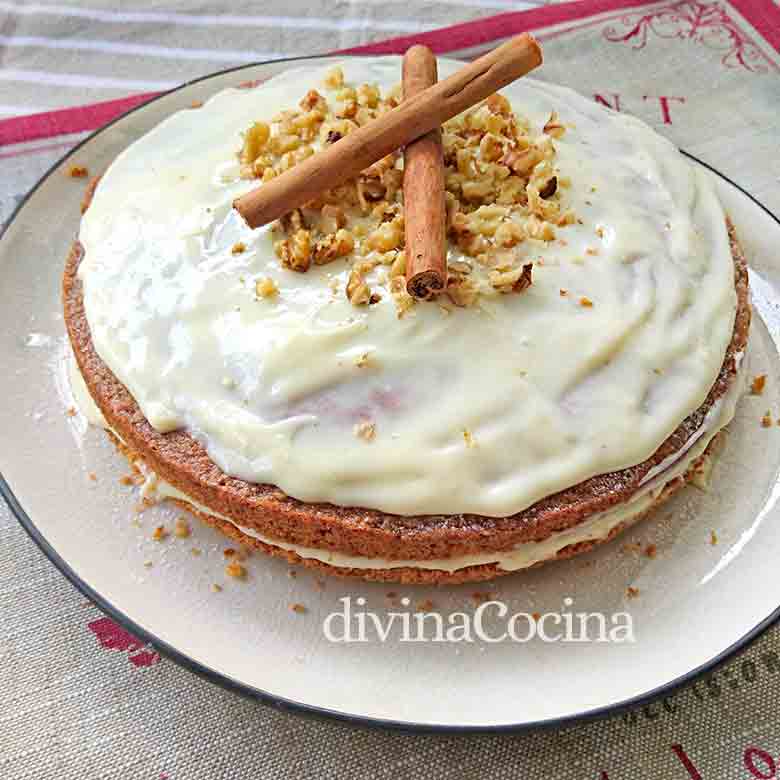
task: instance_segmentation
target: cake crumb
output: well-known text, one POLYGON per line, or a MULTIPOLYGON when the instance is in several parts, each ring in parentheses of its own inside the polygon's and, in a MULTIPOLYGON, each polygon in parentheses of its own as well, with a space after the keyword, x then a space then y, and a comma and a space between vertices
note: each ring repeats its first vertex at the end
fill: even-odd
POLYGON ((717 534, 715 530, 711 530, 710 533, 710 544, 713 546, 717 545, 719 540, 717 534))
POLYGON ((231 249, 231 254, 236 255, 240 254, 246 251, 246 244, 239 241, 234 244, 231 249))
POLYGON ((152 534, 152 539, 156 541, 161 541, 165 539, 169 535, 167 529, 162 525, 155 528, 152 534))
POLYGON ((376 429, 375 424, 366 421, 362 421, 354 426, 354 434, 365 441, 370 442, 376 437, 376 429))
POLYGON ((186 538, 190 536, 191 532, 190 525, 186 517, 181 516, 175 519, 174 534, 179 538, 186 538))
POLYGON ((771 427, 773 423, 770 410, 767 410, 765 414, 761 419, 761 423, 762 427, 767 428, 771 427))
POLYGON ((131 475, 124 475, 119 478, 119 483, 124 486, 131 486, 135 483, 131 475))
POLYGON ((417 603, 416 608, 417 612, 428 612, 434 609, 435 605, 431 599, 426 599, 417 603))
POLYGON ((562 288, 559 291, 560 298, 561 297, 565 297, 568 295, 568 291, 566 289, 562 288))
POLYGON ((657 546, 654 544, 648 544, 644 551, 645 556, 652 559, 656 557, 657 553, 657 546))
POLYGON ((290 610, 298 614, 304 614, 308 611, 306 607, 302 604, 297 602, 290 605, 290 610))
POLYGON ((626 591, 627 597, 631 599, 638 597, 640 593, 639 589, 632 586, 629 586, 626 591))
POLYGON ((471 432, 467 429, 463 429, 463 436, 466 447, 471 448, 476 448, 477 444, 475 439, 471 432))
POLYGON ((156 505, 157 501, 147 496, 146 496, 134 507, 136 513, 141 514, 150 508, 156 505))
POLYGON ((94 472, 89 472, 88 475, 89 480, 95 482, 97 481, 97 474, 94 472))
POLYGON ((86 178, 89 174, 88 168, 86 166, 78 165, 71 165, 67 171, 67 176, 71 178, 86 178))
POLYGON ((148 569, 153 567, 153 562, 150 560, 146 560, 148 561, 144 561, 143 566, 148 569))
POLYGON ((593 303, 592 300, 586 297, 581 297, 579 300, 579 304, 584 307, 589 308, 593 307, 593 303))
POLYGON ((231 548, 227 548, 223 550, 223 556, 226 558, 231 558, 237 555, 237 551, 235 549, 231 548))
POLYGON ((77 415, 77 411, 75 407, 71 406, 66 411, 66 416, 71 417, 73 417, 77 415))
POLYGON ((534 620, 538 622, 541 618, 541 613, 539 612, 533 612, 532 615, 531 615, 534 620))
POLYGON ((190 554, 196 557, 201 556, 202 552, 200 548, 191 548, 190 552, 192 553, 190 554))
POLYGON ((766 374, 763 374, 755 376, 751 384, 751 394, 760 396, 762 395, 765 387, 767 376, 766 374))
POLYGON ((195 109, 200 108, 204 105, 203 101, 199 100, 193 100, 190 105, 190 108, 195 109))
POLYGON ((245 567, 240 563, 234 561, 230 563, 225 567, 225 571, 228 576, 238 579, 242 579, 246 577, 247 571, 245 567))
POLYGON ((288 576, 293 579, 297 578, 297 574, 298 574, 297 570, 290 568, 288 571, 288 576))
POLYGON ((216 583, 213 583, 211 587, 212 591, 215 592, 220 592, 223 590, 222 586, 216 583))

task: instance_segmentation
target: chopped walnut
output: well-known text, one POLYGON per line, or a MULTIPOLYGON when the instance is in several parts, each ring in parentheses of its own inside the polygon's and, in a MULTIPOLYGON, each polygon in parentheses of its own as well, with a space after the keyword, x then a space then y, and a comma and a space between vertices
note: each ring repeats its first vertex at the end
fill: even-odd
POLYGON ((152 534, 152 539, 155 541, 161 541, 168 537, 169 534, 167 530, 164 526, 160 525, 155 528, 152 534))
POLYGON ((337 66, 329 70, 326 74, 324 84, 329 89, 338 89, 344 86, 344 76, 342 68, 337 66))
POLYGON ((476 284, 469 278, 460 274, 450 274, 447 283, 446 290, 446 294, 454 304, 461 307, 465 307, 473 305, 477 300, 479 293, 476 284))
POLYGON ((367 442, 373 441, 376 435, 376 428, 375 424, 366 421, 362 421, 354 426, 354 433, 357 437, 362 439, 367 442))
POLYGON ((512 221, 507 221, 501 223, 496 230, 495 235, 496 244, 503 247, 509 248, 514 246, 523 241, 525 237, 524 231, 519 223, 512 221))
POLYGON ((558 180, 556 176, 552 176, 542 188, 538 192, 540 198, 545 199, 551 198, 555 194, 557 190, 558 184, 558 180))
POLYGON ((406 280, 404 276, 396 276, 390 280, 390 290, 396 306, 397 317, 400 319, 415 305, 415 300, 408 292, 406 288, 406 280))
POLYGON ((315 264, 321 265, 329 263, 338 258, 344 257, 352 252, 355 244, 354 239, 351 233, 344 229, 339 229, 336 233, 328 235, 318 240, 313 249, 312 256, 315 264))
POLYGON ((503 293, 516 292, 521 292, 531 286, 532 282, 532 264, 526 264, 521 267, 517 267, 506 271, 494 271, 490 273, 489 278, 491 285, 496 289, 503 293))
POLYGON ((368 236, 365 243, 368 249, 384 252, 399 248, 403 239, 403 235, 404 225, 402 217, 397 217, 389 222, 383 222, 372 232, 368 236))
POLYGON ((255 293, 258 298, 270 298, 276 296, 279 291, 277 286, 273 279, 269 277, 263 277, 265 278, 258 279, 255 284, 255 293))
POLYGON ((543 132, 557 139, 561 138, 565 132, 564 126, 560 124, 557 113, 554 110, 543 128, 543 132))
POLYGON ((363 276, 357 269, 353 269, 350 274, 346 287, 346 295, 349 301, 354 305, 363 305, 369 303, 371 296, 371 291, 363 276))
POLYGON ((496 114, 506 117, 510 116, 512 112, 510 103, 505 97, 497 93, 495 93, 487 98, 486 104, 490 112, 496 114))
POLYGON ((516 149, 509 149, 504 156, 502 162, 507 166, 515 173, 520 176, 527 176, 542 159, 542 156, 537 148, 532 146, 522 150, 516 149))
POLYGON ((311 235, 308 230, 299 229, 288 239, 281 240, 275 243, 274 248, 284 267, 290 270, 301 272, 307 271, 310 266, 312 257, 311 235))
POLYGON ((320 214, 319 228, 323 233, 328 234, 335 233, 338 229, 343 228, 347 225, 347 218, 342 208, 338 206, 330 204, 326 204, 321 207, 320 214))
POLYGON ((404 276, 406 272, 406 255, 405 251, 399 251, 394 255, 390 268, 389 275, 391 279, 404 276))
MULTIPOLYGON (((475 306, 481 291, 518 292, 530 285, 532 241, 555 241, 557 229, 576 223, 578 218, 566 205, 563 191, 571 182, 555 168, 556 150, 553 140, 564 131, 554 112, 543 128, 533 128, 526 119, 514 113, 508 100, 498 93, 445 123, 441 131, 445 163, 447 237, 462 253, 475 261, 474 267, 451 257, 446 293, 455 306, 475 306)), ((402 185, 402 152, 395 151, 368 167, 353 179, 319 194, 275 223, 275 249, 283 267, 300 273, 345 257, 351 264, 345 291, 348 299, 357 306, 376 304, 382 297, 381 287, 391 292, 399 319, 412 309, 414 302, 405 287, 406 266, 402 185), (374 280, 367 282, 369 271, 381 265, 374 280)), ((384 95, 375 84, 346 85, 342 68, 334 67, 325 77, 326 96, 316 89, 309 89, 294 108, 280 110, 270 123, 256 122, 244 133, 240 154, 240 176, 267 182, 314 154, 319 144, 332 144, 401 103, 401 85, 384 95)), ((271 279, 256 282, 257 297, 271 297, 278 292, 271 279)), ((341 287, 335 275, 324 274, 332 290, 341 287)))
POLYGON ((243 145, 239 157, 241 163, 245 165, 251 165, 258 158, 268 142, 270 135, 270 128, 266 123, 260 122, 256 122, 245 132, 243 145))
POLYGON ((327 102, 323 96, 314 89, 310 89, 299 104, 302 109, 307 112, 317 109, 324 113, 327 109, 327 102))
POLYGON ((247 574, 247 568, 237 561, 232 561, 226 565, 225 570, 226 574, 232 578, 241 579, 245 578, 247 574))
POLYGON ((360 105, 370 108, 376 108, 379 103, 380 95, 379 89, 376 85, 368 84, 363 84, 357 88, 357 100, 360 105))
POLYGON ((751 384, 751 394, 756 395, 762 395, 765 387, 767 377, 766 373, 761 375, 757 375, 753 380, 751 384))
POLYGON ((181 516, 176 518, 174 526, 174 533, 177 538, 188 538, 191 534, 191 529, 187 518, 181 516))

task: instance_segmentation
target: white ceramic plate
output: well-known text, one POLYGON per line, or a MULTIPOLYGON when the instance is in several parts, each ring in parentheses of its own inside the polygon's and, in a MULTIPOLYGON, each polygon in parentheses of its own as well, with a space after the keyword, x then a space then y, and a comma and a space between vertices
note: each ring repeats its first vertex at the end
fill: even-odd
MULTIPOLYGON (((173 659, 219 683, 272 703, 374 723, 429 729, 486 729, 519 728, 602 714, 656 696, 720 662, 755 637, 778 617, 780 582, 775 569, 780 540, 778 427, 763 429, 759 421, 767 408, 778 409, 780 317, 778 313, 780 222, 736 186, 712 173, 722 200, 737 226, 750 263, 755 312, 749 354, 749 372, 770 375, 763 398, 746 396, 732 425, 709 492, 689 488, 632 532, 584 557, 500 579, 494 585, 438 588, 395 587, 340 580, 319 581, 303 570, 291 578, 287 564, 255 555, 248 561, 249 579, 242 583, 224 576, 224 538, 195 522, 192 538, 152 542, 151 529, 178 513, 161 506, 147 512, 140 528, 132 523, 137 496, 118 482, 127 467, 101 432, 64 413, 71 402, 62 367, 66 350, 59 291, 62 263, 78 227, 81 187, 63 174, 67 157, 44 178, 17 211, 0 242, 0 353, 3 369, 3 402, 0 406, 2 490, 22 524, 68 578, 112 616, 173 659), (372 631, 366 643, 331 643, 323 636, 323 619, 342 607, 341 597, 361 598, 382 621, 389 611, 413 613, 417 603, 430 599, 439 615, 475 611, 474 593, 489 591, 513 612, 629 612, 635 635, 635 643, 499 642, 401 642, 397 631, 383 644, 372 631), (625 551, 626 542, 658 546, 654 559, 625 551), (390 605, 389 591, 412 600, 408 608, 390 605), (306 606, 305 615, 289 609, 295 602, 306 606), (637 598, 627 598, 628 586, 639 589, 637 598)), ((135 110, 89 138, 71 155, 97 173, 131 142, 172 112, 243 80, 265 78, 286 66, 275 62, 219 74, 184 87, 135 110)), ((485 630, 496 633, 503 629, 491 608, 485 630)))

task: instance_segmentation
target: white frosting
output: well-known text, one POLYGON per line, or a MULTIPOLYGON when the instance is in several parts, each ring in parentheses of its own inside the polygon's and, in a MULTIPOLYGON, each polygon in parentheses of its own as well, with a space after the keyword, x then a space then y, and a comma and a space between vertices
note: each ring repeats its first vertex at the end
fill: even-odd
MULTIPOLYGON (((523 294, 486 297, 480 307, 444 314, 436 304, 420 305, 399 321, 391 297, 359 310, 327 287, 333 277, 343 290, 349 264, 340 262, 298 274, 280 268, 268 229, 249 230, 231 209, 231 200, 257 184, 236 178, 240 131, 295 104, 308 88, 322 83, 323 69, 306 68, 290 71, 253 90, 225 90, 196 111, 176 113, 120 154, 102 179, 79 233, 86 252, 80 269, 87 315, 96 351, 135 398, 150 423, 161 432, 186 426, 224 471, 249 481, 273 483, 295 498, 408 514, 475 513, 498 517, 518 512, 545 496, 598 474, 635 465, 651 455, 682 419, 702 403, 719 370, 732 332, 736 305, 732 261, 721 207, 704 175, 690 167, 673 146, 637 120, 608 111, 566 89, 523 78, 502 92, 538 130, 554 108, 572 128, 556 144, 559 173, 573 181, 562 197, 583 221, 558 231, 567 245, 526 240, 518 249, 536 261, 533 286, 523 294), (268 275, 281 291, 274 299, 255 300, 254 281, 268 275), (370 444, 353 435, 354 422, 368 417, 376 424, 376 437, 370 444), (355 357, 369 352, 371 367, 356 368, 355 357), (236 257, 229 250, 240 239, 249 249, 236 257), (592 309, 576 305, 582 295, 594 301, 592 309), (477 446, 465 446, 463 429, 470 432, 477 446)), ((385 90, 400 79, 399 58, 345 61, 348 83, 377 82, 385 90)), ((442 78, 459 64, 441 60, 442 78)))

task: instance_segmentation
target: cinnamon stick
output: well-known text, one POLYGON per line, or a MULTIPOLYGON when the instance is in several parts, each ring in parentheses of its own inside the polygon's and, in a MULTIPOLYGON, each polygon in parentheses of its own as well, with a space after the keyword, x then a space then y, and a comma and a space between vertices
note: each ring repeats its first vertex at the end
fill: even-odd
POLYGON ((259 227, 302 205, 324 191, 343 183, 391 152, 422 136, 540 65, 542 61, 541 47, 530 34, 525 33, 511 39, 494 50, 465 66, 448 78, 403 101, 399 106, 345 136, 340 140, 256 189, 236 199, 233 205, 251 228, 259 227))
MULTIPOLYGON (((441 130, 437 127, 406 146, 404 152, 404 177, 403 182, 407 293, 420 300, 427 300, 444 289, 447 275, 447 265, 445 239, 445 182, 441 130)), ((437 60, 429 48, 418 44, 407 51, 403 60, 403 99, 409 99, 437 82, 437 60)))

